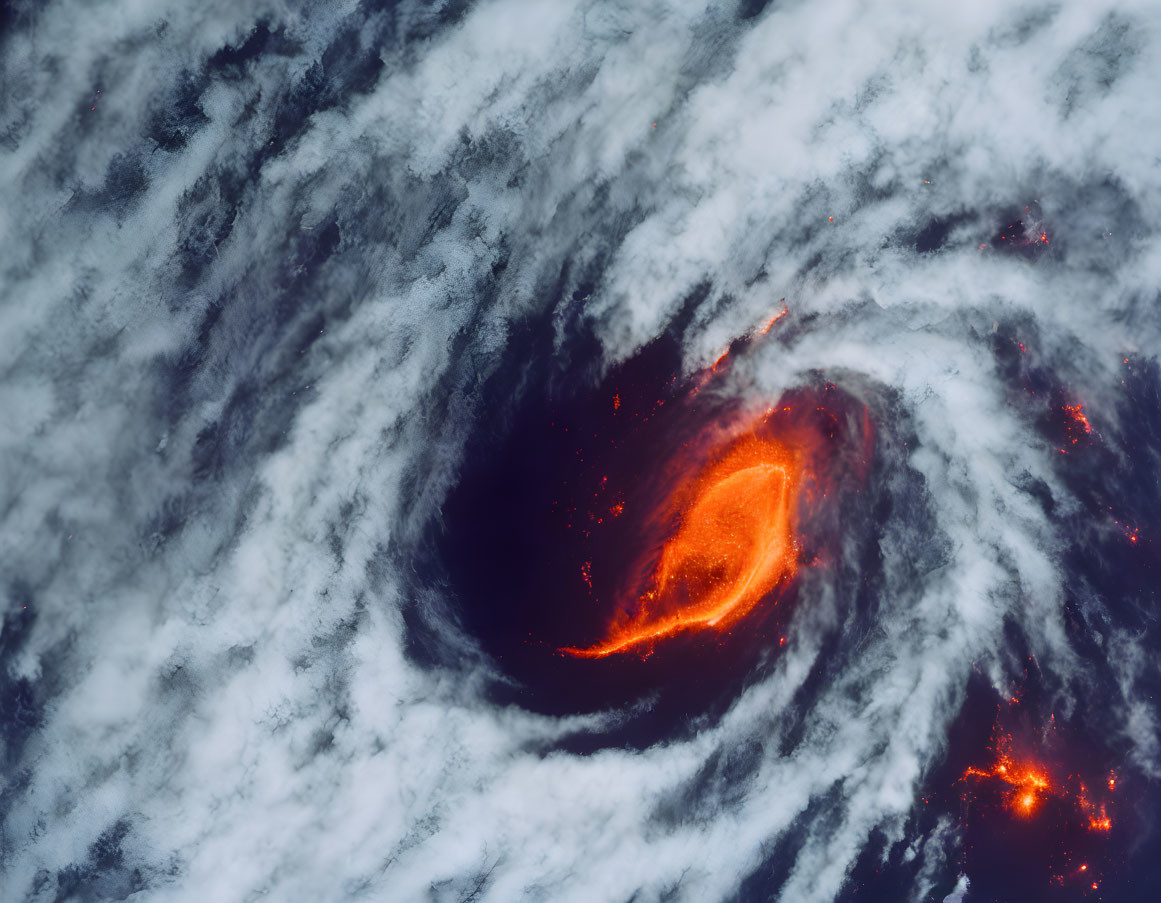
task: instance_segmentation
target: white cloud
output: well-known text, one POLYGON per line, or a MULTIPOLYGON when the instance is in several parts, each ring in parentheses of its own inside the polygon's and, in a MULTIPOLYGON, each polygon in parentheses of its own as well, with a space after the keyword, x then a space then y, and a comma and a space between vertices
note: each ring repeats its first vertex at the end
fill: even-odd
MULTIPOLYGON (((1031 17, 1007 4, 776 4, 744 27, 707 5, 491 2, 425 36, 401 36, 429 13, 418 7, 372 14, 352 3, 311 12, 274 4, 48 3, 4 48, 0 77, 20 99, 1 113, 0 230, 6 252, 0 270, 0 527, 9 609, 35 619, 5 669, 40 688, 40 725, 12 743, 2 867, 15 896, 52 899, 59 870, 91 861, 91 844, 119 818, 133 826, 120 845, 156 900, 249 899, 521 899, 727 899, 775 848, 793 857, 782 900, 833 900, 874 828, 895 841, 957 713, 974 662, 1002 681, 1004 619, 1011 618, 1060 674, 1077 665, 1060 620, 1062 537, 1015 477, 1040 478, 1062 505, 1078 505, 987 344, 994 323, 1036 325, 1036 358, 1113 418, 1123 350, 1157 348, 1157 113, 1149 80, 1157 65, 1156 12, 1147 4, 1068 2, 1031 17), (578 288, 585 265, 600 273, 584 312, 614 362, 656 337, 696 285, 713 286, 683 348, 691 370, 788 303, 793 332, 755 348, 737 390, 768 400, 820 371, 876 400, 892 392, 918 447, 885 446, 892 498, 930 520, 930 535, 894 515, 878 539, 884 584, 870 616, 823 579, 807 577, 785 653, 718 721, 681 740, 584 756, 542 751, 570 734, 616 724, 623 712, 557 719, 488 703, 483 677, 423 668, 406 654, 410 544, 444 499, 474 421, 504 413, 476 410, 478 382, 502 367, 514 322, 578 288), (265 17, 287 42, 257 55, 240 77, 208 76, 185 145, 166 151, 148 138, 151 119, 224 43, 240 46, 265 17), (1032 202, 1039 201, 1054 242, 1040 262, 979 248, 1005 210, 1032 202), (749 744, 758 750, 738 788, 720 774, 699 806, 691 789, 703 769, 749 744), (930 218, 963 212, 967 222, 940 253, 916 255, 913 236, 930 218), (109 172, 118 153, 140 161, 144 183, 114 198, 109 172), (837 636, 846 653, 805 702, 799 694, 837 636), (323 54, 351 26, 375 52, 323 54), (345 72, 384 63, 356 92, 345 72), (656 817, 663 799, 690 812, 676 821, 656 817), (330 87, 342 101, 304 110, 330 87)), ((1131 638, 1122 638, 1128 735, 1155 769, 1155 717, 1133 685, 1146 667, 1131 638)), ((936 886, 948 830, 922 846, 925 882, 936 886)), ((481 661, 470 637, 457 638, 467 660, 481 661)))

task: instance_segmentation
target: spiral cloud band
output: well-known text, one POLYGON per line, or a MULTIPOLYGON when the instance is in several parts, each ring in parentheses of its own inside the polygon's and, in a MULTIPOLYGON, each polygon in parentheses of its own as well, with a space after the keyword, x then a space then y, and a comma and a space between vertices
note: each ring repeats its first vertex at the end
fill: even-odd
POLYGON ((0 2, 0 694, 0 898, 7 900, 611 901, 1036 899, 1011 888, 1131 900, 1161 886, 1156 859, 1159 541, 1161 526, 1161 104, 1161 6, 1154 2, 642 2, 556 0, 96 2, 0 2), (604 596, 571 622, 585 588, 548 514, 571 462, 540 438, 563 422, 564 404, 611 468, 607 509, 634 517, 634 480, 648 496, 745 418, 823 411, 835 427, 785 426, 811 438, 818 479, 799 501, 800 560, 765 612, 733 622, 723 647, 684 635, 655 653, 579 660, 558 651, 603 639, 604 596), (602 429, 651 415, 632 462, 602 429), (1026 784, 1057 828, 1004 807, 1026 784), (1035 758, 1045 779, 993 780, 1022 758, 1035 758), (493 565, 515 535, 527 569, 493 565), (1014 866, 987 832, 1029 844, 1014 866))

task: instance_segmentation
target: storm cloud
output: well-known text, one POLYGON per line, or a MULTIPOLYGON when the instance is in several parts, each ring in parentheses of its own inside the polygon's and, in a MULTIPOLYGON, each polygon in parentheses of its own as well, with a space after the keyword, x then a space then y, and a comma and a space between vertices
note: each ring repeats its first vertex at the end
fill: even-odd
POLYGON ((830 900, 848 898, 877 866, 894 876, 884 899, 973 899, 956 807, 926 812, 974 685, 1008 697, 1014 681, 1034 679, 1053 718, 1099 733, 1103 759, 1157 794, 1156 530, 1161 528, 1161 313, 1160 7, 1155 3, 672 2, 164 3, 0 3, 0 666, 0 896, 14 900, 830 900), (802 569, 784 635, 711 705, 635 736, 634 725, 668 705, 665 682, 600 706, 521 705, 520 681, 474 630, 464 605, 493 605, 442 572, 444 508, 467 467, 489 455, 546 386, 594 387, 664 339, 675 349, 673 379, 689 380, 784 308, 789 312, 712 384, 715 396, 760 409, 792 391, 831 385, 876 426, 870 480, 823 529, 825 566, 802 569), (1090 428, 1078 443, 1065 407, 1082 404, 1090 428))

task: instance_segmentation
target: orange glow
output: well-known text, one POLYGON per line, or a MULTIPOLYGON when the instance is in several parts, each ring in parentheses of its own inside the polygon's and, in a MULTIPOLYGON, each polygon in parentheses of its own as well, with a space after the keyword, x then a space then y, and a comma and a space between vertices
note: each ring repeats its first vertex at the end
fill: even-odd
POLYGON ((1083 813, 1088 816, 1087 826, 1089 830, 1105 832, 1110 831, 1112 824, 1108 815, 1106 805, 1102 803, 1098 805, 1090 800, 1086 786, 1081 782, 1076 801, 1083 813))
POLYGON ((783 308, 781 311, 772 316, 769 320, 765 322, 760 331, 761 335, 766 335, 777 321, 788 315, 789 310, 784 297, 782 300, 783 308))
MULTIPOLYGON (((1111 831, 1112 823, 1105 803, 1093 801, 1084 782, 1075 780, 1074 774, 1062 781, 1053 779, 1048 768, 1031 759, 1016 760, 1012 751, 1013 741, 1010 735, 1002 734, 997 741, 997 758, 995 764, 988 768, 968 767, 962 778, 994 779, 1008 786, 1003 798, 1005 807, 1019 817, 1033 817, 1042 801, 1051 798, 1066 802, 1076 811, 1079 823, 1091 831, 1106 832, 1111 831)), ((1115 773, 1111 773, 1107 783, 1111 791, 1115 786, 1115 773)))
POLYGON ((635 601, 635 612, 613 623, 606 638, 593 646, 561 650, 575 656, 597 658, 634 649, 686 630, 711 628, 721 630, 746 615, 781 582, 796 572, 796 546, 794 532, 795 497, 799 479, 796 460, 786 447, 774 440, 749 433, 727 444, 688 486, 677 490, 669 506, 678 526, 662 548, 644 591, 635 601))
POLYGON ((1006 794, 1006 803, 1017 815, 1033 815, 1042 796, 1055 793, 1046 772, 1034 763, 1013 761, 1007 753, 1002 753, 995 765, 987 769, 969 767, 964 774, 964 778, 997 779, 1010 786, 1011 790, 1006 794))
POLYGON ((1063 410, 1069 415, 1072 420, 1082 427, 1086 434, 1091 433, 1091 425, 1083 411, 1083 404, 1073 405, 1074 406, 1067 405, 1063 406, 1063 410))

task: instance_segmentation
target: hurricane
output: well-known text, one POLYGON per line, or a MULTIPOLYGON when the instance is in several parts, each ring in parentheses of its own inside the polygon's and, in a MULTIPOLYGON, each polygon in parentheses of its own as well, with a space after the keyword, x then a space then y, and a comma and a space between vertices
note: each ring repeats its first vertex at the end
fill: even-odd
POLYGON ((1161 896, 1161 142, 1161 4, 1151 0, 936 4, 897 0, 334 0, 0 1, 0 899, 15 901, 425 901, 437 903, 712 901, 1147 901, 1161 896))

